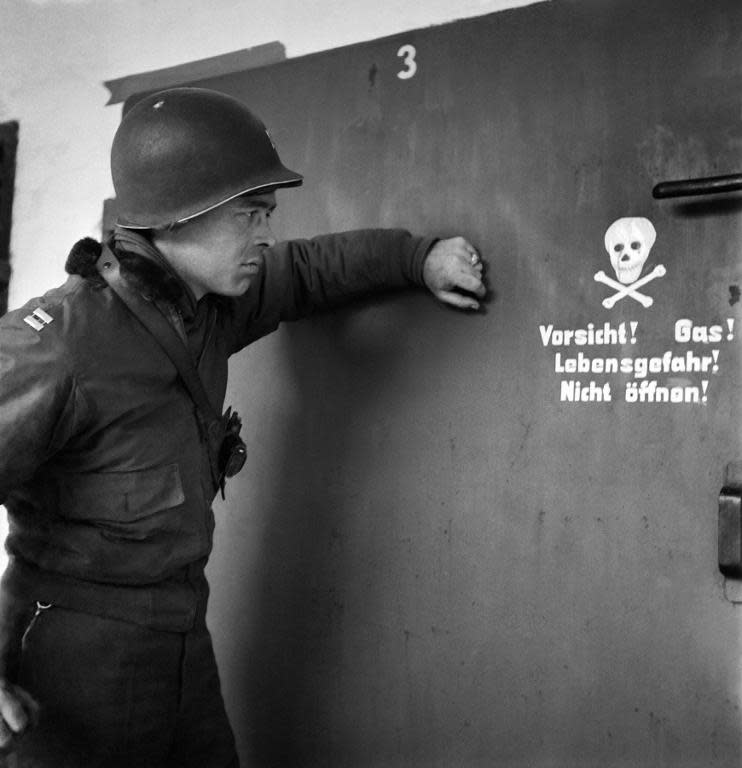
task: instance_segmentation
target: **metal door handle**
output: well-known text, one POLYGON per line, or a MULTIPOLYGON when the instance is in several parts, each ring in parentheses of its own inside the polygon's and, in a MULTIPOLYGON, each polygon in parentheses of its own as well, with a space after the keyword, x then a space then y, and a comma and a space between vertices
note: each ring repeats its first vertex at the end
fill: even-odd
POLYGON ((720 493, 719 504, 718 529, 718 561, 719 569, 725 577, 732 579, 742 579, 742 488, 735 486, 725 486, 720 493))
POLYGON ((653 188, 653 197, 657 199, 719 193, 742 190, 742 174, 733 174, 713 177, 673 181, 667 181, 659 183, 653 188))

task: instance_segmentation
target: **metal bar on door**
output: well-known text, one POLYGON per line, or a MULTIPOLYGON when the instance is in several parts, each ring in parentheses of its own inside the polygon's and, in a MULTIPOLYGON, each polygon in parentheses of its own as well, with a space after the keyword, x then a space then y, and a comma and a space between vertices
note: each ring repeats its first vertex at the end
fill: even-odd
POLYGON ((657 199, 712 194, 742 190, 742 174, 730 174, 730 175, 673 181, 667 181, 659 183, 653 188, 653 197, 657 199))

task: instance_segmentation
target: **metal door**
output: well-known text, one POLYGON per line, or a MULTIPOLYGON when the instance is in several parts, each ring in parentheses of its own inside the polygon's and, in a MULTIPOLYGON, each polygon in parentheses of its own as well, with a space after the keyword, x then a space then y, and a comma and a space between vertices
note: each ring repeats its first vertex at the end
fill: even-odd
POLYGON ((740 757, 740 614, 718 568, 717 507, 727 464, 740 460, 740 314, 742 198, 735 194, 657 201, 651 191, 658 182, 742 171, 742 5, 736 0, 633 0, 555 1, 322 53, 205 83, 241 96, 264 117, 286 163, 306 173, 305 188, 280 193, 276 227, 286 238, 364 226, 403 226, 416 232, 468 236, 487 258, 493 297, 485 312, 473 317, 443 308, 423 293, 385 296, 283 329, 233 361, 231 397, 247 423, 250 459, 218 514, 212 613, 228 705, 247 764, 259 766, 732 766, 740 757), (632 275, 619 258, 639 263, 632 275))

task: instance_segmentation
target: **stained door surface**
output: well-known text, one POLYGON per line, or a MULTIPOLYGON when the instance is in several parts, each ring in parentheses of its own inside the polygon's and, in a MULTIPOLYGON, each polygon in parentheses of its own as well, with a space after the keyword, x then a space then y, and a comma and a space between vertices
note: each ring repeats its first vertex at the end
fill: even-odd
POLYGON ((727 463, 740 461, 740 313, 742 198, 732 195, 676 200, 653 200, 652 187, 660 181, 739 172, 742 164, 742 7, 738 0, 616 0, 573 2, 550 2, 344 48, 201 83, 241 96, 265 119, 285 163, 306 175, 304 188, 280 192, 275 227, 284 238, 369 226, 399 227, 440 236, 465 234, 485 256, 492 296, 484 312, 472 315, 445 309, 422 292, 388 295, 283 328, 232 361, 230 399, 245 418, 249 463, 218 507, 211 613, 227 703, 247 766, 732 766, 740 758, 740 609, 729 598, 717 566, 717 505, 727 463), (623 244, 638 267, 633 276, 613 266, 623 244))

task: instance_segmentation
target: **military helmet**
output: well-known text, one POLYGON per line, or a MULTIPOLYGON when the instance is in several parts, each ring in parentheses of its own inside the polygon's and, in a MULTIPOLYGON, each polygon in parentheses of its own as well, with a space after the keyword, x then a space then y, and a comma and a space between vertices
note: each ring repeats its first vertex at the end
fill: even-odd
POLYGON ((117 225, 134 229, 160 228, 192 219, 242 194, 268 192, 280 187, 299 186, 304 178, 283 166, 265 124, 240 101, 223 93, 203 88, 178 87, 151 94, 135 104, 124 116, 115 134, 111 154, 111 170, 116 197, 117 225))

